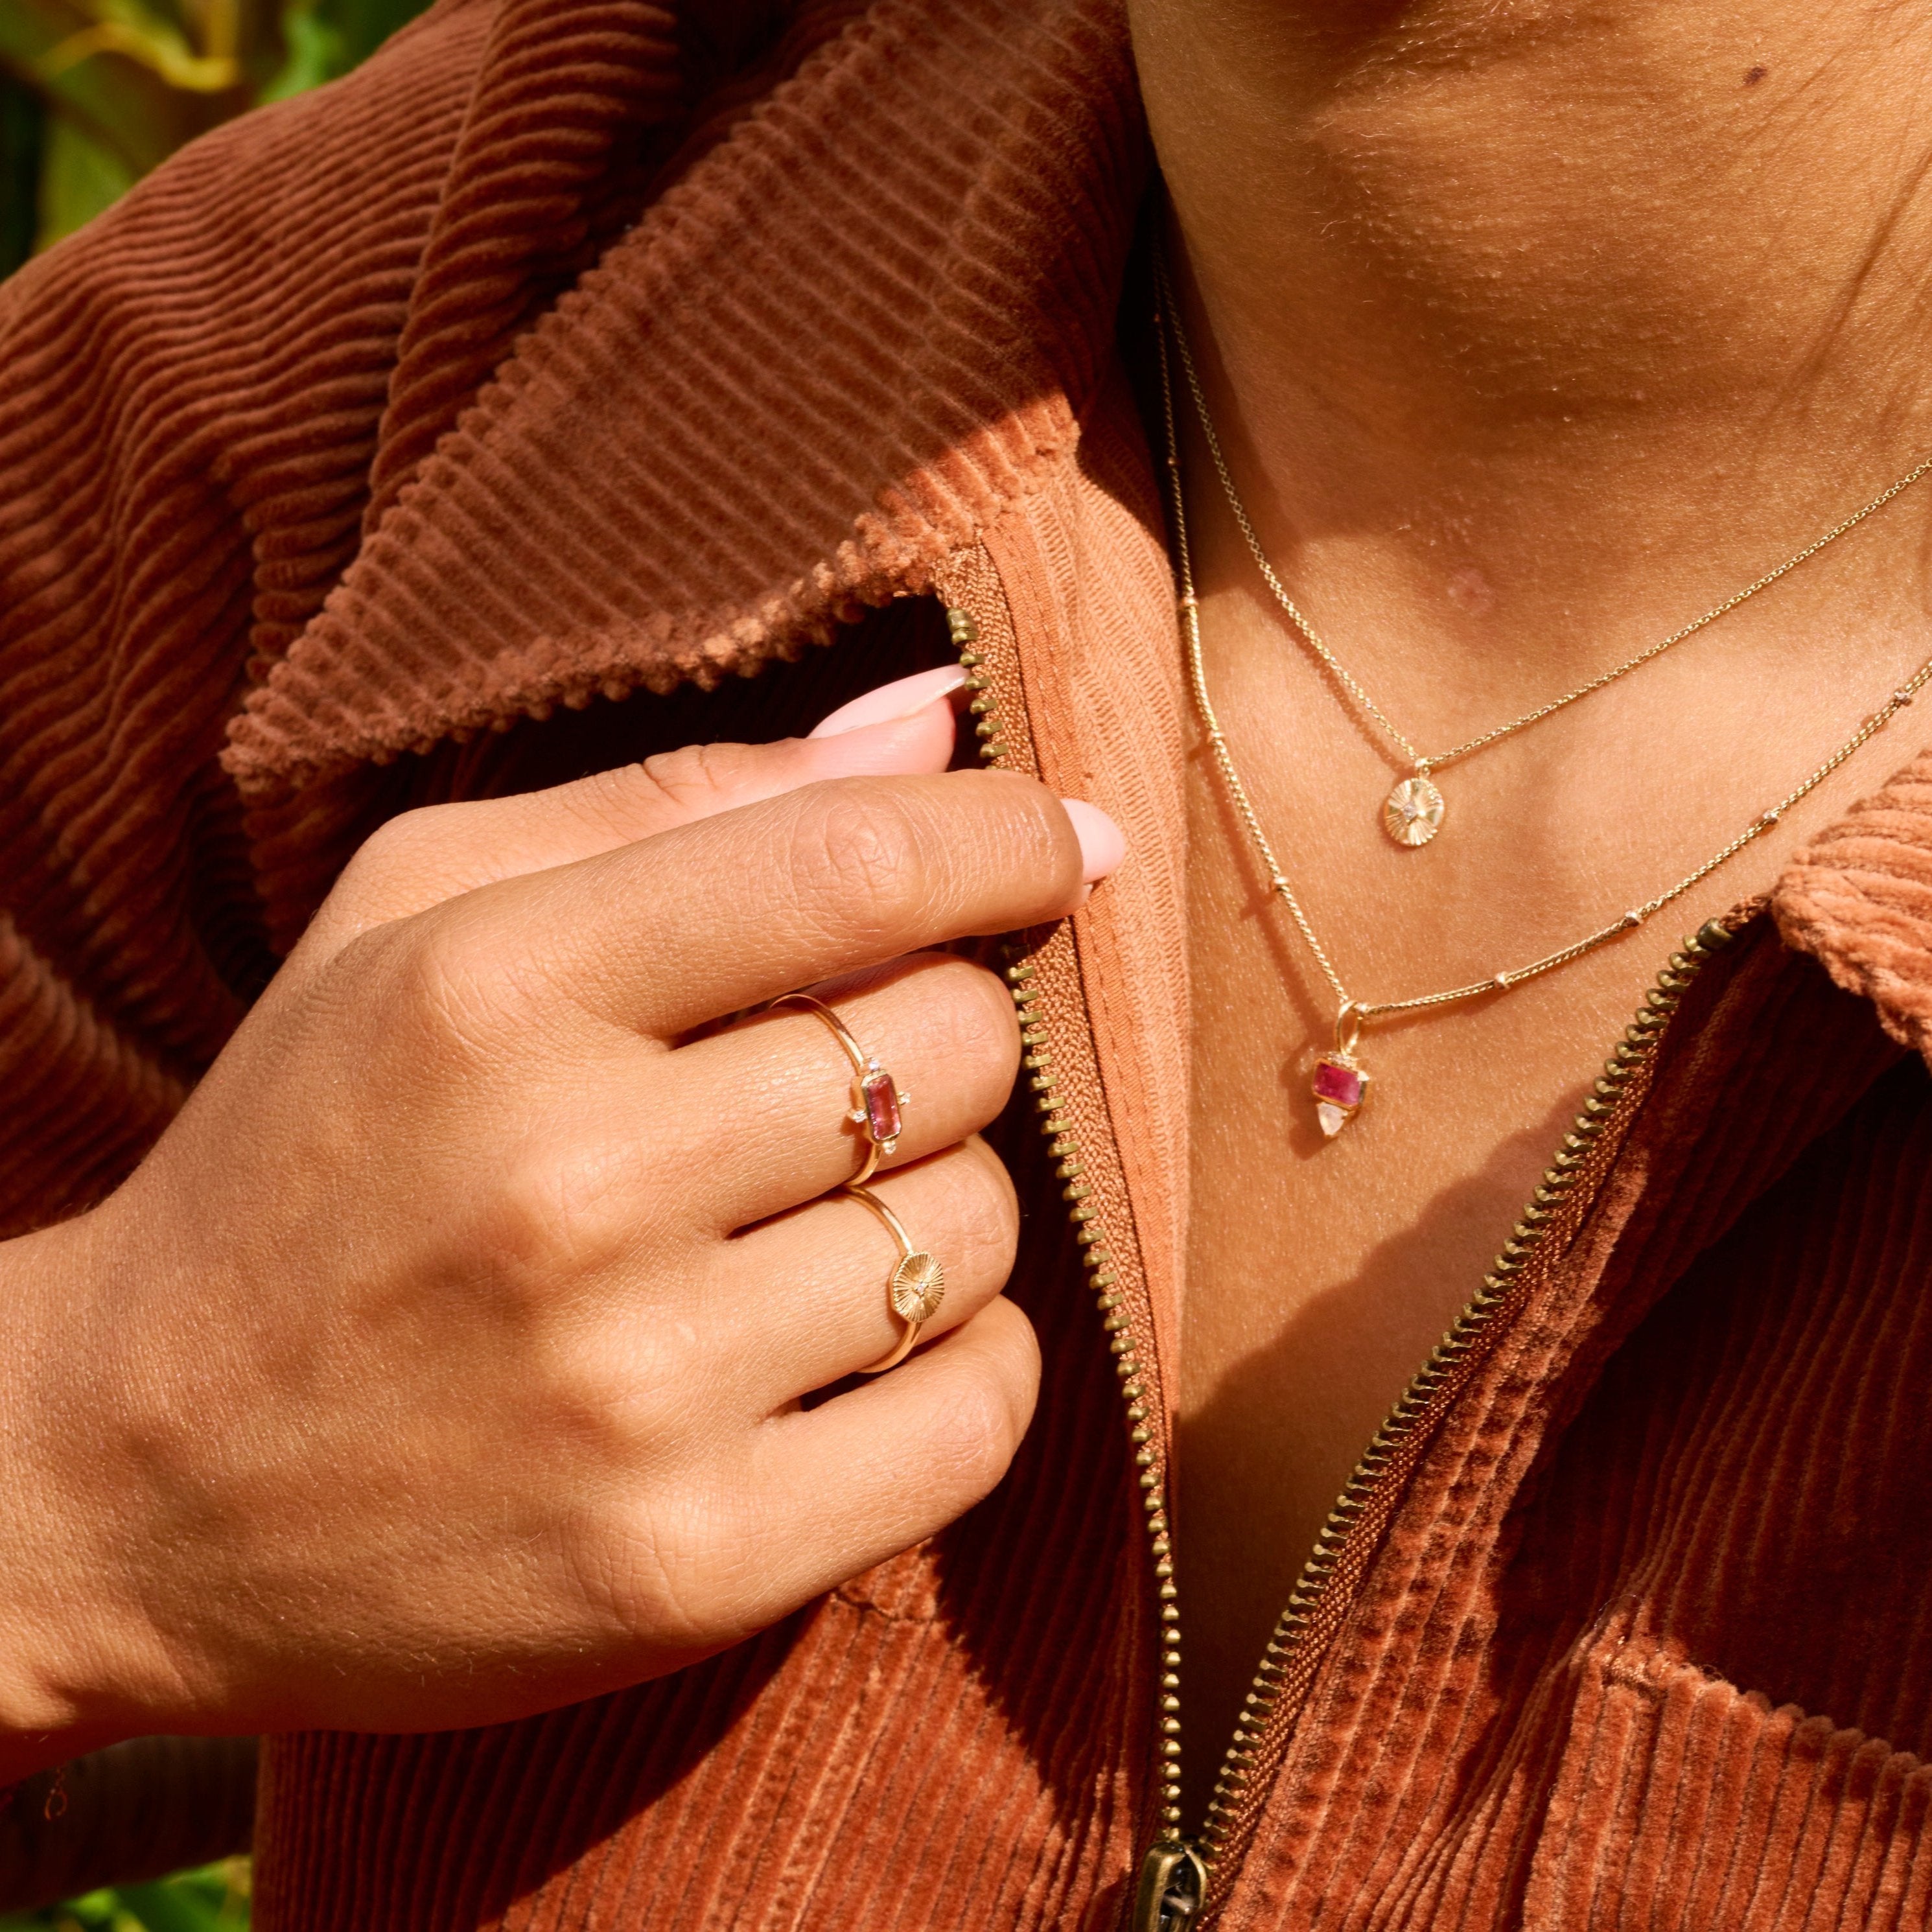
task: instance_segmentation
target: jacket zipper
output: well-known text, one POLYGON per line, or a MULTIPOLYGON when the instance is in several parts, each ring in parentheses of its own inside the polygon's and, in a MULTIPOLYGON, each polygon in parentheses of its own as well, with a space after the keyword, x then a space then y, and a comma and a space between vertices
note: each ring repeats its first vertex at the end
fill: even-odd
MULTIPOLYGON (((1036 968, 1010 946, 1006 976, 1022 1029, 1023 1064, 1115 1360, 1147 1522, 1162 1629, 1162 1663, 1156 1709, 1160 1832, 1143 1856, 1130 1919, 1131 1932, 1185 1932, 1222 1904, 1328 1644, 1340 1629, 1403 1488, 1438 1423, 1480 1361, 1568 1249, 1588 1210, 1652 1078, 1657 1048, 1688 985, 1756 909, 1748 904, 1702 926, 1669 960, 1617 1044, 1490 1270, 1379 1428, 1336 1500, 1264 1650, 1221 1766, 1199 1836, 1186 1835, 1179 1804, 1180 1641, 1165 1466, 1130 1320, 1121 1311, 1106 1232, 1088 1203, 1081 1149, 1064 1113, 1051 1039, 1031 985, 1036 968)), ((997 768, 1009 751, 972 614, 952 604, 946 616, 966 679, 980 759, 997 768)))
MULTIPOLYGON (((1265 1649, 1217 1777, 1200 1842, 1208 1870, 1203 1916, 1223 1904, 1329 1643, 1339 1631, 1407 1484, 1442 1418, 1485 1356, 1570 1249, 1652 1082, 1658 1049, 1685 991, 1716 952, 1730 944, 1758 908, 1750 902, 1702 926, 1672 954, 1622 1036, 1488 1274, 1377 1431, 1330 1512, 1265 1649)), ((1188 1919, 1155 1914, 1137 1922, 1149 1932, 1171 1932, 1188 1919)))

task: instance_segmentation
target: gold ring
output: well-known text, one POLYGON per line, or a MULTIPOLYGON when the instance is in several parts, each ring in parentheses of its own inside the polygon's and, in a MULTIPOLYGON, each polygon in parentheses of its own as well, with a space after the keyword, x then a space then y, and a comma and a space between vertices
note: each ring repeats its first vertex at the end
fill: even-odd
POLYGON ((923 1325, 938 1312, 944 1297, 944 1267, 934 1256, 916 1248, 895 1214, 869 1190, 856 1183, 847 1183, 842 1190, 869 1208, 898 1243, 901 1252, 887 1282, 887 1297, 892 1311, 905 1325, 898 1343, 885 1358, 856 1372, 865 1375, 878 1375, 898 1365, 916 1346, 923 1325))
POLYGON ((810 994, 794 992, 773 1000, 767 1011, 790 1005, 814 1014, 827 1026, 850 1062, 854 1072, 846 1119, 863 1130, 860 1167, 850 1179, 854 1184, 866 1182, 876 1171, 881 1157, 894 1154, 902 1128, 902 1108, 910 1101, 875 1057, 868 1055, 832 1008, 810 994))

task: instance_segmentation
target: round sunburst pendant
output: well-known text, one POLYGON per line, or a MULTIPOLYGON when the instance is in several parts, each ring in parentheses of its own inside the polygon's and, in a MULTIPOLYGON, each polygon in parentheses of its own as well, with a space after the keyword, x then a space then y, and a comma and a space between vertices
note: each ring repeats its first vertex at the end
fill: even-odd
POLYGON ((1446 808, 1443 796, 1427 776, 1419 773, 1400 781, 1387 795, 1382 809, 1382 823, 1389 836, 1397 844, 1412 848, 1423 845, 1433 838, 1440 829, 1446 808))

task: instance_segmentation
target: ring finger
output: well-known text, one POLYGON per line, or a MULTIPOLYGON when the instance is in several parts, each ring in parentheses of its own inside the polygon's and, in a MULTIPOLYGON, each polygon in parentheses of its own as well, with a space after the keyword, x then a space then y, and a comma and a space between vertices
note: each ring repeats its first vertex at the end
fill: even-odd
MULTIPOLYGON (((893 1306, 890 1286, 908 1251, 931 1257, 943 1272, 943 1293, 919 1331, 922 1342, 962 1324, 998 1295, 1012 1268, 1017 1238, 1018 1210, 1012 1184, 998 1157, 976 1138, 866 1185, 904 1231, 904 1242, 866 1204, 838 1191, 718 1244, 711 1300, 724 1312, 712 1332, 730 1359, 760 1364, 748 1382, 752 1398, 769 1414, 805 1394, 883 1360, 904 1338, 908 1324, 893 1306)), ((923 1282, 928 1272, 915 1264, 908 1278, 923 1282)))

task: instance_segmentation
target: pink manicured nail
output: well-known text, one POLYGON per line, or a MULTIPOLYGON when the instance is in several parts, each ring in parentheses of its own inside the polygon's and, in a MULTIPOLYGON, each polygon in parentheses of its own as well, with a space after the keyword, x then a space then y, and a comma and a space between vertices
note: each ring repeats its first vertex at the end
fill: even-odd
POLYGON ((1124 837, 1117 824, 1107 814, 1090 803, 1071 798, 1060 801, 1076 832, 1083 857, 1083 879, 1090 884, 1109 876, 1121 863, 1126 852, 1124 837))
POLYGON ((956 666, 944 666, 892 682, 865 693, 826 716, 808 736, 819 740, 910 717, 961 688, 968 675, 964 669, 956 666))

